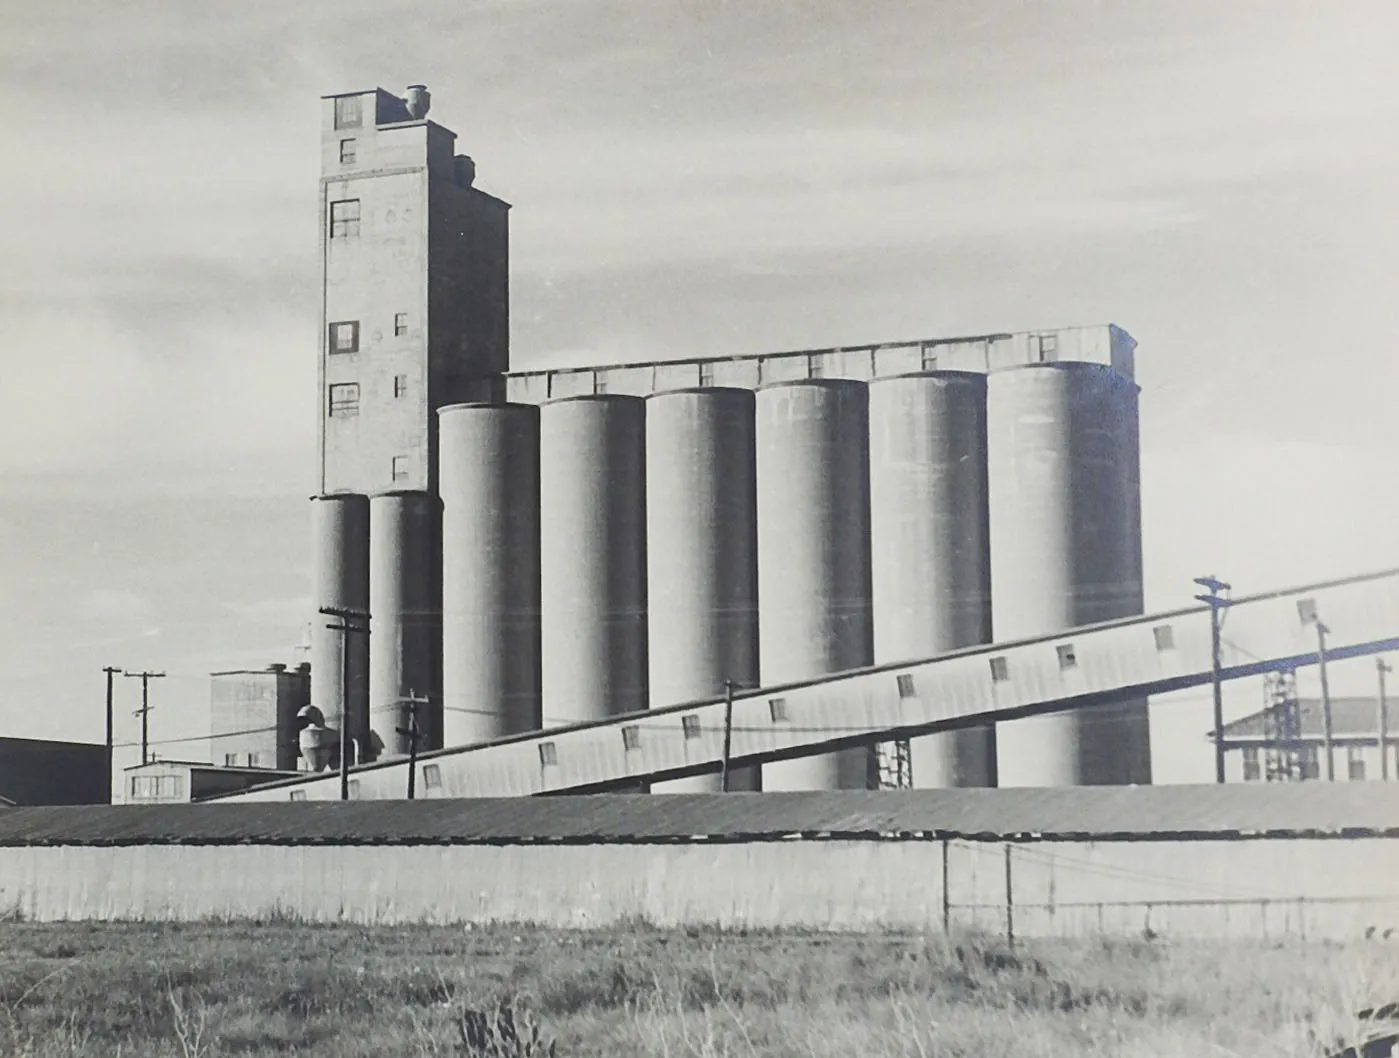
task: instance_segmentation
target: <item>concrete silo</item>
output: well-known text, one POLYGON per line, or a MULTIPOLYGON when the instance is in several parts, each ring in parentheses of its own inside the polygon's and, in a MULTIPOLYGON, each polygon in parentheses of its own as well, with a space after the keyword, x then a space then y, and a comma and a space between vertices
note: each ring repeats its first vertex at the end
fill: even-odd
MULTIPOLYGON (((360 494, 339 493, 312 498, 313 546, 313 598, 316 609, 329 608, 367 613, 369 608, 370 514, 368 497, 360 494)), ((343 737, 344 726, 353 735, 366 729, 368 721, 369 648, 367 631, 361 621, 357 630, 344 633, 335 628, 342 620, 315 612, 312 619, 311 648, 311 701, 324 717, 326 726, 337 730, 337 737, 343 737), (342 709, 347 715, 347 723, 342 724, 342 709)))
POLYGON ((521 404, 466 404, 443 407, 439 412, 439 491, 443 506, 443 743, 451 747, 540 728, 540 486, 539 407, 521 404))
MULTIPOLYGON (((868 665, 872 662, 870 587, 868 439, 868 395, 864 383, 830 379, 813 379, 767 385, 756 391, 756 476, 757 486, 760 674, 762 685, 774 685, 868 665)), ((868 788, 873 747, 764 765, 762 783, 765 790, 868 788)))
MULTIPOLYGON (((1133 447, 1137 386, 1105 365, 1058 361, 997 371, 988 377, 989 471, 993 630, 996 641, 1030 637, 1142 612, 1139 521, 1134 494, 1136 451, 1133 447)), ((1001 786, 1050 786, 1149 782, 1149 733, 1145 724, 1145 701, 1134 702, 997 724, 998 776, 1001 786)))
POLYGON ((441 746, 440 500, 429 492, 404 490, 379 493, 370 499, 370 602, 371 614, 370 659, 370 739, 379 756, 408 754, 410 738, 398 729, 408 729, 414 698, 427 700, 418 706, 419 750, 441 746))
MULTIPOLYGON (((919 659, 990 641, 992 629, 987 462, 986 377, 979 374, 947 371, 878 378, 869 383, 870 455, 870 511, 874 663, 919 659)), ((910 744, 913 784, 918 787, 995 786, 995 736, 993 724, 912 739, 910 744)))
POLYGON ((545 727, 644 709, 647 705, 645 482, 645 399, 622 395, 587 395, 545 402, 540 409, 541 586, 542 713, 545 727))
MULTIPOLYGON (((646 455, 649 700, 651 708, 721 696, 729 679, 739 688, 758 685, 757 549, 754 396, 749 390, 714 387, 664 392, 648 397, 646 411, 646 455)), ((701 792, 722 790, 721 777, 717 773, 655 785, 655 792, 701 792)), ((757 790, 759 768, 731 771, 729 789, 757 790)))

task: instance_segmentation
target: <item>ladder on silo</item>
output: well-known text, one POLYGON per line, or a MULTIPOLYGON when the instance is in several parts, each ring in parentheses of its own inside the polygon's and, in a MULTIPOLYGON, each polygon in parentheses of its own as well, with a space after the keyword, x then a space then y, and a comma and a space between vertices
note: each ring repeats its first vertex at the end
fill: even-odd
POLYGON ((1266 764, 1265 779, 1269 782, 1286 782, 1299 781, 1304 778, 1301 757, 1300 713, 1297 695, 1295 670, 1283 670, 1266 674, 1264 678, 1264 729, 1266 764))

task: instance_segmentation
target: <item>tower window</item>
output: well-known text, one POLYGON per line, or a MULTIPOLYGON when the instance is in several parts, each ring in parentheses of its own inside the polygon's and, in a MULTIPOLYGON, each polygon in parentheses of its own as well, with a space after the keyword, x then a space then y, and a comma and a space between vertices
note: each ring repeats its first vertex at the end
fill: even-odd
POLYGON ((1057 359, 1057 335, 1051 334, 1032 336, 1031 341, 1032 348, 1040 361, 1051 361, 1057 359))
POLYGON ((359 346, 359 321, 344 321, 331 323, 329 327, 330 350, 333 354, 350 353, 358 352, 359 346))
POLYGON ((407 313, 395 313, 394 320, 394 336, 403 336, 407 334, 408 328, 408 318, 407 313))
POLYGON ((554 766, 558 764, 557 753, 557 748, 554 742, 550 741, 539 744, 538 748, 541 764, 543 766, 554 766))
POLYGON ((399 374, 394 377, 394 398, 402 398, 407 394, 408 384, 408 378, 406 374, 399 374))
POLYGON ((409 476, 409 461, 407 456, 403 455, 393 456, 392 465, 392 477, 393 481, 398 482, 406 481, 409 476))
POLYGON ((913 676, 910 674, 901 674, 897 676, 897 684, 898 694, 901 699, 910 699, 916 697, 916 693, 913 676))
POLYGON ((353 164, 356 160, 356 151, 357 141, 353 138, 341 140, 339 146, 339 160, 341 164, 353 164))
POLYGON ((345 238, 358 235, 360 231, 361 207, 359 199, 337 201, 330 203, 330 238, 345 238))
POLYGON ((989 659, 991 675, 994 682, 1003 682, 1009 680, 1008 659, 1002 655, 989 659))
POLYGON ((683 737, 687 740, 693 740, 699 738, 701 733, 700 719, 698 715, 692 714, 687 714, 682 717, 682 727, 683 737))
POLYGON ((359 385, 355 383, 340 383, 329 386, 329 415, 334 416, 352 416, 357 414, 359 402, 359 385))
POLYGON ((361 96, 347 96, 335 99, 335 127, 338 129, 360 127, 362 123, 361 96))
POLYGON ((628 751, 635 750, 640 748, 640 734, 639 727, 634 725, 622 727, 624 749, 628 751))
POLYGON ((788 721, 789 715, 785 698, 777 697, 769 700, 769 710, 771 722, 780 723, 788 721))
POLYGON ((225 766, 233 767, 237 765, 237 753, 225 753, 225 766))

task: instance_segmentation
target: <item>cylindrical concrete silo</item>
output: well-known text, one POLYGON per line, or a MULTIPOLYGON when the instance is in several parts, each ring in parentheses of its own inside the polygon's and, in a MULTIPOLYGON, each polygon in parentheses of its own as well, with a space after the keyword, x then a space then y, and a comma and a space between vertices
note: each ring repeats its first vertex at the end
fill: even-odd
MULTIPOLYGON (((1103 365, 1059 361, 992 372, 988 379, 988 419, 993 633, 997 641, 1036 636, 1140 613, 1142 595, 1132 465, 1137 457, 1131 447, 1137 395, 1135 384, 1103 365)), ((997 724, 998 778, 1002 786, 1048 786, 1150 782, 1140 769, 1149 758, 1148 731, 1135 719, 1145 704, 1137 702, 997 724)))
MULTIPOLYGON (((331 494, 312 498, 313 544, 313 596, 315 609, 327 608, 369 613, 370 514, 368 497, 357 494, 331 494)), ((368 720, 369 639, 364 621, 352 622, 348 634, 337 629, 343 620, 316 612, 311 619, 311 702, 319 709, 329 727, 353 732, 365 730, 368 720)))
MULTIPOLYGON (((864 383, 827 378, 765 385, 756 392, 756 479, 757 483, 760 679, 766 687, 872 664, 868 467, 868 395, 864 383)), ((764 790, 865 789, 869 784, 873 747, 764 765, 762 783, 764 790)))
MULTIPOLYGON (((980 374, 947 371, 878 378, 869 383, 871 534, 874 662, 881 663, 918 659, 991 641, 991 617, 987 474, 986 377, 980 374)), ((918 788, 995 785, 995 743, 994 724, 911 739, 912 780, 918 788)))
POLYGON ((595 719, 647 707, 645 479, 645 399, 623 395, 590 395, 545 402, 540 409, 541 587, 542 710, 544 727, 595 719))
POLYGON ((410 739, 398 729, 408 730, 415 698, 425 700, 416 706, 421 748, 440 744, 441 658, 440 580, 440 500, 428 492, 404 490, 374 495, 370 502, 370 603, 371 615, 370 658, 370 744, 380 757, 408 754, 410 739))
POLYGON ((451 747, 540 728, 540 490, 539 407, 521 404, 463 404, 439 410, 439 491, 443 506, 443 743, 451 747))
MULTIPOLYGON (((648 397, 646 411, 646 454, 649 699, 651 708, 721 696, 728 680, 740 688, 758 685, 757 566, 754 395, 749 390, 713 387, 662 392, 648 397)), ((655 785, 654 792, 700 792, 721 790, 720 776, 714 773, 655 785)), ((759 768, 730 771, 730 790, 758 789, 759 768)))

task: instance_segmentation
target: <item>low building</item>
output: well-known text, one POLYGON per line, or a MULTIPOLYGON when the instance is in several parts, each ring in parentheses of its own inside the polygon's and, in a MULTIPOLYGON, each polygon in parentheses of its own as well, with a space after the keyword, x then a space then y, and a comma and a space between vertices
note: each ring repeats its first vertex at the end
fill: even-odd
MULTIPOLYGON (((1322 700, 1298 698, 1285 700, 1223 726, 1226 782, 1309 781, 1326 779, 1325 726, 1322 700)), ((1382 758, 1380 740, 1381 717, 1378 699, 1362 697, 1332 697, 1331 720, 1335 781, 1361 781, 1399 778, 1399 733, 1395 729, 1395 709, 1388 708, 1382 758)))
POLYGON ((16 805, 61 805, 106 804, 111 802, 108 755, 105 744, 98 744, 18 738, 0 738, 0 801, 16 805))
POLYGON ((298 772, 257 766, 222 766, 204 762, 162 760, 125 768, 124 801, 129 804, 191 803, 213 795, 242 791, 263 783, 294 777, 298 772))
POLYGON ((260 670, 231 670, 211 674, 211 760, 228 768, 254 768, 296 771, 299 767, 297 712, 310 701, 310 664, 303 663, 294 669, 276 663, 260 670))

